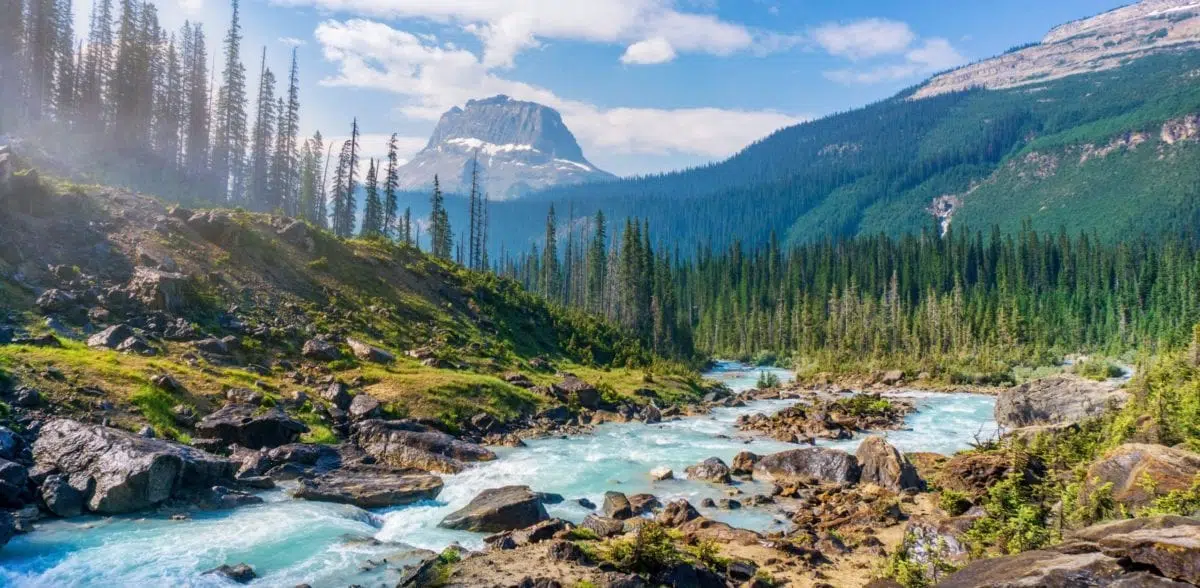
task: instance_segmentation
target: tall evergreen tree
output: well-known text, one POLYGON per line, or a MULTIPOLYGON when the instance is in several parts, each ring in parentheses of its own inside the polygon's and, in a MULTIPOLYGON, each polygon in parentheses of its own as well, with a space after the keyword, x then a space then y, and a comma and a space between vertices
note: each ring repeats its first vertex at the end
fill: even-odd
POLYGON ((325 207, 323 189, 321 185, 322 178, 323 156, 324 145, 322 135, 317 131, 312 138, 306 141, 302 150, 299 205, 301 217, 321 227, 325 227, 325 207))
POLYGON ((59 0, 57 8, 58 25, 56 46, 58 52, 57 59, 54 103, 55 107, 55 116, 58 122, 69 129, 76 120, 77 116, 76 94, 77 88, 77 79, 74 50, 75 42, 73 30, 73 12, 71 0, 59 0))
POLYGON ((383 234, 383 207, 380 197, 377 176, 377 170, 374 158, 371 158, 369 164, 367 174, 365 178, 365 188, 366 198, 361 233, 365 237, 375 237, 383 234))
POLYGON ((247 136, 246 91, 245 69, 240 59, 240 47, 242 35, 239 17, 238 0, 231 0, 232 13, 231 22, 224 41, 224 68, 217 103, 216 128, 212 158, 212 168, 220 183, 226 187, 226 201, 243 203, 245 194, 245 167, 247 136))
POLYGON ((297 50, 293 48, 289 77, 286 103, 281 103, 277 109, 278 127, 272 170, 271 191, 286 213, 295 216, 299 215, 297 188, 300 173, 297 167, 297 144, 299 128, 299 99, 297 50))
POLYGON ((345 142, 339 168, 343 168, 340 181, 335 177, 333 209, 333 225, 334 233, 340 237, 347 238, 354 234, 354 224, 357 204, 355 194, 357 186, 356 174, 358 162, 358 146, 359 130, 356 117, 352 123, 352 129, 351 138, 345 142))
POLYGON ((399 187, 398 170, 397 136, 394 132, 389 139, 387 151, 387 165, 384 182, 383 234, 386 239, 397 239, 398 187, 399 187))
POLYGON ((444 197, 441 191, 438 177, 435 174, 433 190, 431 197, 431 209, 429 222, 430 226, 430 246, 432 254, 437 257, 448 260, 451 258, 453 246, 452 242, 453 238, 448 216, 444 203, 444 197))
POLYGON ((592 239, 588 252, 588 271, 586 309, 590 311, 599 313, 604 311, 604 300, 605 284, 608 277, 607 229, 606 222, 603 212, 598 210, 593 220, 592 239))
POLYGON ((554 206, 552 203, 547 214, 541 266, 542 274, 540 292, 549 299, 554 300, 558 298, 560 294, 559 285, 560 275, 557 242, 557 224, 554 206))
POLYGON ((26 107, 26 115, 33 120, 41 119, 51 106, 54 96, 55 70, 60 45, 59 26, 59 6, 56 0, 28 0, 24 53, 27 63, 25 67, 26 107))
POLYGON ((273 211, 279 207, 279 203, 270 190, 269 177, 271 156, 270 149, 274 134, 276 102, 274 96, 275 78, 270 69, 266 67, 266 47, 262 52, 255 124, 253 128, 250 158, 249 201, 256 210, 273 211))
POLYGON ((23 0, 7 0, 0 3, 0 81, 0 132, 16 124, 20 117, 20 108, 23 88, 25 84, 24 60, 23 56, 25 32, 24 5, 23 0))
POLYGON ((201 23, 189 27, 186 22, 182 33, 187 39, 184 61, 185 121, 186 128, 185 169, 195 177, 206 176, 209 170, 210 122, 210 107, 208 61, 205 37, 201 23))

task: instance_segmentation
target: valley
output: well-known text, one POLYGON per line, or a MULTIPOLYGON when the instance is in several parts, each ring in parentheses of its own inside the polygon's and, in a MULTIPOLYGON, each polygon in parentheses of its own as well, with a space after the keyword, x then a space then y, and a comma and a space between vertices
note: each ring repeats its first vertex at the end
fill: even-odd
POLYGON ((720 3, 389 3, 231 3, 219 48, 186 7, 138 1, 13 0, 0 5, 0 587, 135 586, 643 588, 1200 586, 1200 5, 1190 0, 1145 0, 1054 26, 1041 40, 969 62, 1017 26, 1047 28, 1022 8, 964 5, 939 16, 949 22, 988 21, 983 40, 943 34, 921 5, 903 7, 917 25, 883 17, 846 20, 846 7, 720 3), (794 88, 784 72, 823 79, 813 96, 867 97, 835 84, 884 84, 888 98, 811 119, 775 109, 794 88), (710 164, 618 178, 632 158, 682 160, 700 154, 710 164), (762 121, 800 121, 733 150, 724 144, 762 121), (779 90, 749 97, 764 71, 779 90), (262 55, 247 63, 242 45, 262 42, 262 55), (276 79, 281 46, 291 57, 276 79))

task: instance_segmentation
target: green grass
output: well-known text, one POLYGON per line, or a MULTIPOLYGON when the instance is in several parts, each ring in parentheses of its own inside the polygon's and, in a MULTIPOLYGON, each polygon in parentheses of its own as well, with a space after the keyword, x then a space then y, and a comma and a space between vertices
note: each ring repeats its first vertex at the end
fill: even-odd
POLYGON ((149 422, 158 436, 176 440, 185 443, 190 443, 190 436, 179 429, 176 424, 173 414, 173 407, 180 404, 180 400, 164 390, 148 385, 144 385, 131 395, 130 402, 140 408, 142 417, 149 422))

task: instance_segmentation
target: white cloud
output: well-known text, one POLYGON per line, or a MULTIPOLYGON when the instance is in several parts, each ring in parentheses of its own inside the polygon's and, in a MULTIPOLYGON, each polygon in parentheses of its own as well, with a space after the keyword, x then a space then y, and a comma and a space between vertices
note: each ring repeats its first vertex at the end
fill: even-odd
POLYGON ((627 64, 657 64, 672 61, 676 56, 676 52, 669 42, 661 37, 637 42, 629 46, 621 58, 621 62, 627 64))
POLYGON ((926 41, 920 46, 913 49, 906 53, 906 57, 909 62, 923 66, 926 70, 938 71, 961 65, 967 61, 965 57, 956 50, 945 38, 933 38, 926 41))
POLYGON ((730 155, 749 143, 781 127, 800 122, 798 118, 777 112, 732 110, 709 108, 672 109, 632 108, 604 109, 584 102, 560 98, 548 89, 500 77, 486 60, 467 50, 428 42, 417 36, 374 21, 358 19, 346 21, 327 21, 320 24, 314 34, 327 59, 337 67, 337 75, 321 81, 326 85, 376 89, 401 95, 400 113, 415 118, 434 121, 449 107, 465 103, 468 99, 500 94, 544 104, 560 111, 568 125, 587 149, 602 149, 617 153, 661 154, 680 153, 716 158, 730 155))
POLYGON ((902 52, 916 39, 916 35, 906 23, 884 19, 872 18, 845 24, 826 24, 813 31, 813 40, 830 54, 856 60, 902 52))
POLYGON ((864 69, 845 69, 823 72, 826 78, 839 83, 848 84, 872 84, 906 79, 922 75, 927 75, 961 65, 966 62, 966 58, 957 51, 945 39, 932 38, 906 52, 903 63, 888 64, 864 69))
POLYGON ((657 56, 662 56, 662 43, 669 45, 674 52, 695 52, 721 56, 740 51, 762 51, 766 47, 786 46, 770 39, 776 35, 752 30, 739 24, 724 21, 713 15, 677 10, 672 0, 298 0, 271 0, 280 5, 311 5, 337 12, 386 19, 418 18, 446 24, 456 24, 480 39, 484 46, 483 64, 488 68, 509 67, 521 51, 541 45, 541 40, 575 40, 600 43, 638 45, 648 40, 659 40, 657 56))
POLYGON ((920 39, 907 23, 883 19, 873 18, 844 24, 826 24, 816 29, 812 34, 813 41, 831 55, 844 58, 853 62, 869 60, 871 64, 823 72, 826 78, 842 84, 870 84, 901 80, 929 74, 961 65, 968 60, 947 40, 939 37, 920 39))
POLYGON ((302 39, 291 37, 282 37, 277 40, 282 44, 294 47, 302 46, 306 44, 306 41, 302 39))

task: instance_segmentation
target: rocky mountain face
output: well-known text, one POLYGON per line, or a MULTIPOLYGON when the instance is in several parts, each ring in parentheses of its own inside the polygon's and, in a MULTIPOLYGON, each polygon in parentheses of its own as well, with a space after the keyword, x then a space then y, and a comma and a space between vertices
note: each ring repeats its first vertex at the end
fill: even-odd
POLYGON ((997 57, 972 64, 935 77, 916 91, 912 97, 919 99, 976 87, 995 89, 1021 86, 1083 73, 1117 68, 1131 60, 1158 53, 1200 47, 1200 0, 1144 0, 1096 16, 1061 25, 1051 30, 1040 43, 1014 50, 997 57))
POLYGON ((551 186, 609 179, 615 176, 593 166, 584 156, 579 145, 557 111, 536 103, 514 100, 502 94, 491 98, 468 101, 465 108, 453 107, 442 116, 426 147, 400 169, 400 183, 403 188, 416 190, 430 187, 436 174, 444 191, 466 193, 470 188, 473 163, 477 159, 481 185, 493 200, 513 199, 533 191, 551 186))

